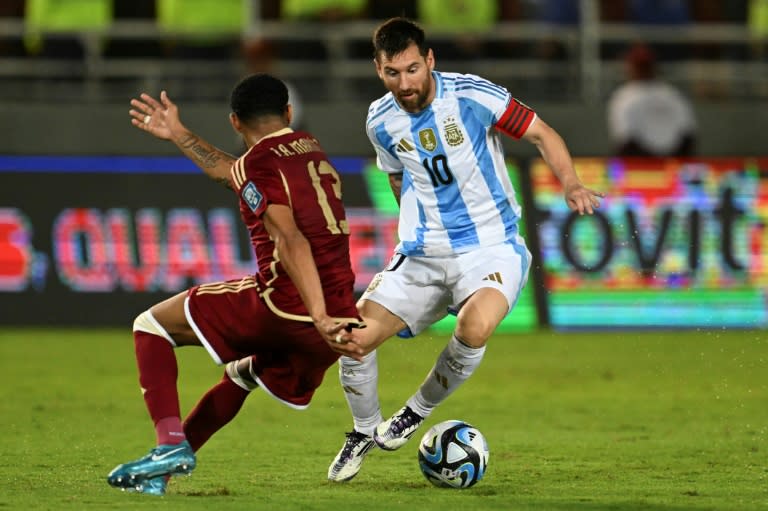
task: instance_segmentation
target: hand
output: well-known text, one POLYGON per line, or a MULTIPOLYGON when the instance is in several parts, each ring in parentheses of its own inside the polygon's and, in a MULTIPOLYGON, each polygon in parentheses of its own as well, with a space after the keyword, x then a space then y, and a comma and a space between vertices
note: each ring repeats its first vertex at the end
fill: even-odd
POLYGON ((183 133, 186 129, 180 120, 179 115, 178 108, 169 98, 166 92, 162 90, 159 102, 151 96, 145 93, 140 94, 140 99, 131 99, 130 104, 134 107, 129 112, 133 126, 145 131, 160 139, 167 140, 172 140, 174 134, 183 133))
POLYGON ((565 187, 565 199, 569 208, 574 211, 578 211, 580 215, 586 214, 593 214, 593 208, 597 209, 600 205, 600 198, 605 198, 605 193, 597 191, 587 188, 580 183, 565 187))
POLYGON ((352 333, 353 329, 361 328, 365 327, 363 322, 354 324, 327 316, 324 316, 314 321, 315 326, 331 349, 334 351, 358 360, 361 360, 365 353, 361 347, 357 335, 352 333))

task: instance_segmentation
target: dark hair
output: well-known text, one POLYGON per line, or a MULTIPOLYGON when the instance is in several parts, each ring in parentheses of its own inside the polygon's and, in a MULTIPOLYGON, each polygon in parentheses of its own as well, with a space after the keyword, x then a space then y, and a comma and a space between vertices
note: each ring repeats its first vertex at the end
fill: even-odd
POLYGON ((378 59, 382 51, 385 57, 390 58, 406 50, 411 44, 415 44, 419 49, 421 55, 426 56, 428 48, 425 43, 425 32, 418 24, 406 18, 400 17, 396 17, 386 21, 377 28, 374 33, 372 39, 374 51, 374 58, 378 59))
POLYGON ((233 88, 230 99, 230 106, 233 113, 243 122, 248 122, 260 117, 274 115, 281 116, 285 113, 288 102, 288 91, 284 82, 277 78, 265 73, 257 73, 243 79, 233 88))

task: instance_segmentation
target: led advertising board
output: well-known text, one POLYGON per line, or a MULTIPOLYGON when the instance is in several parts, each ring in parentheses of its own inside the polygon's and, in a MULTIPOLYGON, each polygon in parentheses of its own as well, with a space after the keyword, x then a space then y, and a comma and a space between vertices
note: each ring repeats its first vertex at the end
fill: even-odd
POLYGON ((565 328, 592 327, 760 327, 766 325, 766 290, 768 283, 766 244, 768 212, 768 159, 737 158, 696 160, 601 159, 576 159, 576 168, 586 185, 608 193, 602 207, 592 216, 580 216, 566 208, 558 181, 541 160, 532 161, 530 168, 549 319, 552 326, 565 328))

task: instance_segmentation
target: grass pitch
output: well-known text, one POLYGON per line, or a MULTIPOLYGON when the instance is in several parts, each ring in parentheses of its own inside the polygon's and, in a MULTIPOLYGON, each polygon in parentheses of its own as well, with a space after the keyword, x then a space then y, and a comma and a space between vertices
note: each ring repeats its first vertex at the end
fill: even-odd
MULTIPOLYGON (((174 478, 165 498, 123 493, 106 485, 105 476, 116 464, 141 456, 153 445, 154 435, 138 386, 130 331, 126 330, 0 329, 0 509, 139 510, 143 509, 216 510, 558 510, 768 510, 768 342, 763 331, 552 333, 494 336, 479 371, 429 418, 425 428, 444 419, 462 418, 482 430, 490 445, 490 463, 485 478, 471 489, 460 491, 433 488, 420 474, 416 459, 417 437, 397 452, 372 451, 357 478, 343 485, 326 482, 326 469, 352 423, 333 368, 307 411, 293 411, 255 390, 239 416, 198 452, 198 467, 191 477, 174 478)), ((424 377, 446 339, 428 334, 413 340, 391 340, 380 349, 380 392, 385 416, 399 408, 424 377)), ((186 411, 222 374, 201 348, 178 349, 182 409, 186 411)))

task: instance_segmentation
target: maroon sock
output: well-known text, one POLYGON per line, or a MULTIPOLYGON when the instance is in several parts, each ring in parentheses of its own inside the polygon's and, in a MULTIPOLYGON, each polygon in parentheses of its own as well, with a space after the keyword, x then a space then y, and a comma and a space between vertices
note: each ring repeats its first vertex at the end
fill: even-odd
POLYGON ((178 368, 172 345, 165 339, 157 335, 139 331, 134 331, 135 347, 140 383, 147 408, 155 426, 158 444, 176 444, 182 442, 185 438, 180 419, 180 408, 177 387, 178 368))
POLYGON ((234 418, 242 406, 249 393, 231 380, 225 373, 221 381, 209 390, 200 400, 184 421, 184 432, 195 453, 215 433, 234 418))

